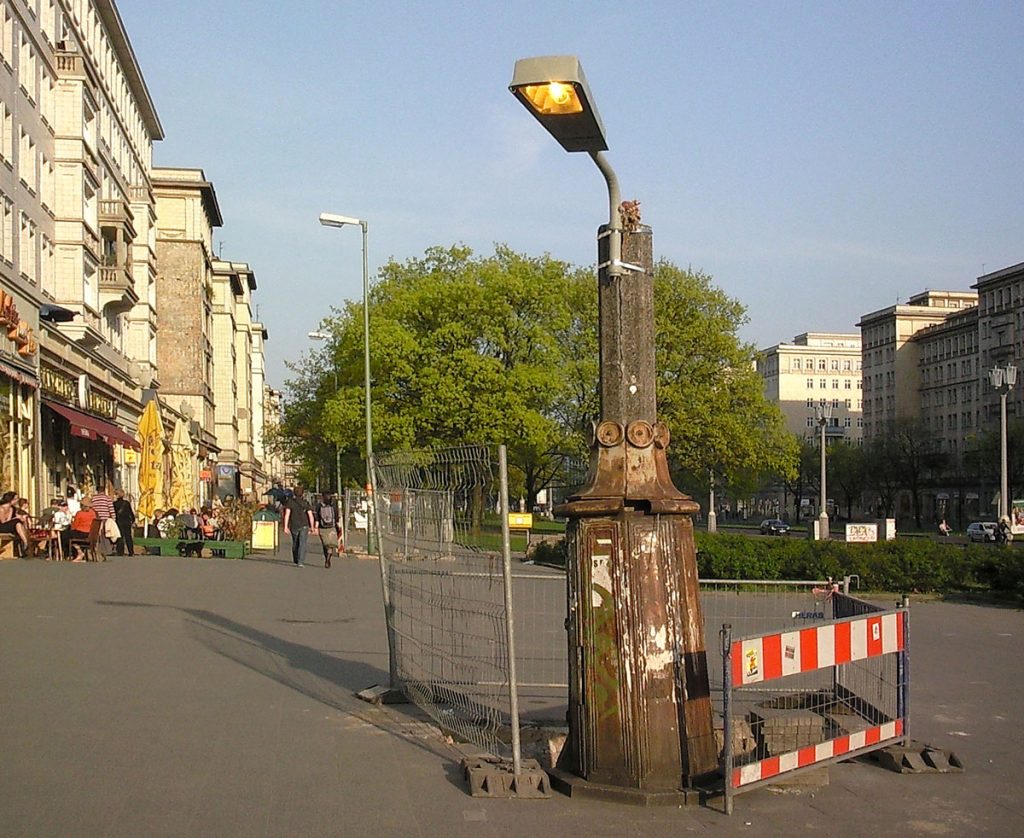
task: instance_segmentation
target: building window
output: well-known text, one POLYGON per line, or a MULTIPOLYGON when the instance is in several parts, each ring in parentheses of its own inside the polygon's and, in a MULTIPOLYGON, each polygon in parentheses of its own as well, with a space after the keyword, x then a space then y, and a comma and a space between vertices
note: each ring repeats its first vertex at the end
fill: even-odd
POLYGON ((821 378, 819 384, 820 384, 820 388, 823 389, 827 388, 827 380, 823 378, 821 378))
POLYGON ((806 426, 809 428, 813 428, 815 424, 815 419, 812 417, 808 417, 806 420, 806 426))
POLYGON ((845 404, 846 409, 851 409, 852 407, 852 400, 850 399, 845 399, 844 405, 845 404))
POLYGON ((857 427, 862 429, 864 425, 864 421, 862 417, 858 417, 857 420, 857 427))
POLYGON ((814 379, 810 378, 808 378, 806 382, 806 385, 808 389, 813 389, 814 387, 814 379))
POLYGON ((833 379, 832 382, 832 388, 835 389, 839 389, 840 385, 839 379, 833 379))
POLYGON ((840 367, 839 366, 839 359, 832 359, 830 366, 833 371, 838 371, 840 367))
POLYGON ((806 405, 809 409, 814 407, 814 402, 813 398, 808 398, 807 401, 806 405))
POLYGON ((838 409, 839 407, 839 399, 833 399, 832 401, 832 405, 833 409, 838 409))
POLYGON ((821 371, 827 370, 826 359, 823 358, 818 360, 818 369, 821 371))
POLYGON ((852 383, 851 379, 846 378, 848 379, 844 379, 844 389, 852 389, 852 383))
POLYGON ((852 424, 852 421, 851 417, 846 417, 844 420, 844 427, 847 428, 851 428, 852 424))
POLYGON ((852 365, 852 361, 848 359, 844 361, 843 367, 844 371, 851 371, 852 365))
POLYGON ((794 358, 791 360, 792 370, 801 370, 802 366, 801 358, 794 358))

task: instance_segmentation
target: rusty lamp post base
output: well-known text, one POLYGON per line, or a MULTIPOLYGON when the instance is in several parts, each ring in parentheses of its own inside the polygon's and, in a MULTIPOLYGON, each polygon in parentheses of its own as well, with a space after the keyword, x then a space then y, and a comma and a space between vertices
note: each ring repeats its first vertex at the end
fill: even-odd
POLYGON ((718 771, 717 746, 714 737, 691 515, 699 506, 672 486, 665 453, 670 437, 664 424, 636 420, 624 426, 607 420, 598 425, 591 443, 592 461, 588 483, 556 511, 568 518, 569 735, 552 782, 572 786, 573 793, 590 793, 643 804, 694 802, 694 793, 685 790, 718 771))

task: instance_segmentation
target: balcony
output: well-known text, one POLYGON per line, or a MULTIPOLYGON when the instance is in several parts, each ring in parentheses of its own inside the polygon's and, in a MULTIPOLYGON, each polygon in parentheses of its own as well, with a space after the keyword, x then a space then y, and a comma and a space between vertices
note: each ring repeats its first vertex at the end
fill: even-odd
POLYGON ((115 312, 122 313, 129 311, 140 301, 135 289, 133 279, 124 266, 100 266, 99 271, 99 284, 100 304, 102 308, 108 308, 115 312))
POLYGON ((99 201, 99 220, 101 228, 105 227, 120 231, 122 234, 119 239, 131 242, 136 238, 136 231, 134 225, 134 216, 127 202, 120 199, 107 199, 99 201))

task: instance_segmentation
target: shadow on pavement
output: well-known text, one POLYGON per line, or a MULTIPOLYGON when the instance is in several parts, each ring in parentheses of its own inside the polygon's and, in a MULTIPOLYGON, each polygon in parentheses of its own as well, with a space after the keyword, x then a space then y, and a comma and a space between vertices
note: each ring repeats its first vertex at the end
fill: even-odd
POLYGON ((206 610, 134 601, 96 600, 97 605, 112 607, 143 608, 162 608, 177 611, 186 616, 194 638, 216 654, 327 706, 355 717, 386 732, 400 737, 434 754, 461 760, 462 754, 452 754, 451 745, 423 712, 412 704, 394 704, 385 708, 368 704, 355 697, 354 693, 376 684, 387 684, 389 675, 387 671, 357 660, 343 659, 308 646, 293 642, 206 610))

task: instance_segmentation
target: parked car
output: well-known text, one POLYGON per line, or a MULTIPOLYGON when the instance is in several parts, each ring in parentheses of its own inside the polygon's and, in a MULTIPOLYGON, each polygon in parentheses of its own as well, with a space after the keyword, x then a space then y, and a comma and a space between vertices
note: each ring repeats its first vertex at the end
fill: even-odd
POLYGON ((997 539, 998 525, 996 522, 975 522, 968 525, 966 532, 969 541, 974 542, 995 542, 997 539))
POLYGON ((760 533, 764 535, 784 535, 789 532, 790 526, 785 522, 779 519, 766 519, 761 522, 760 527, 760 533))

